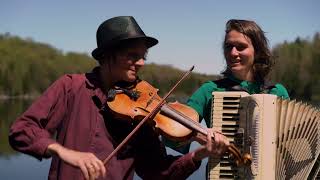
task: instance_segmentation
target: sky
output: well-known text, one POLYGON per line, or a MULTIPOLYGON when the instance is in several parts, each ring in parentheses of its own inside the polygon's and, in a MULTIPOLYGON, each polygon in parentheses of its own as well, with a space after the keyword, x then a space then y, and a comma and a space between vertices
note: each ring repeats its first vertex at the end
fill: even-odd
POLYGON ((128 1, 118 0, 56 0, 52 1, 46 0, 1 0, 0 15, 0 33, 8 33, 24 38, 30 38, 37 42, 49 44, 63 52, 77 52, 91 55, 91 51, 96 47, 96 31, 99 25, 105 20, 115 16, 129 15, 134 16, 146 35, 159 39, 159 44, 149 49, 147 63, 153 63, 171 65, 184 71, 195 65, 195 72, 207 74, 219 74, 225 67, 224 58, 222 52, 222 43, 224 36, 225 23, 230 19, 246 19, 256 21, 266 33, 271 48, 285 41, 291 42, 297 38, 312 39, 315 33, 320 31, 320 0, 267 0, 263 1, 253 0, 245 0, 241 1, 233 0, 226 1, 202 0, 132 0, 128 1))

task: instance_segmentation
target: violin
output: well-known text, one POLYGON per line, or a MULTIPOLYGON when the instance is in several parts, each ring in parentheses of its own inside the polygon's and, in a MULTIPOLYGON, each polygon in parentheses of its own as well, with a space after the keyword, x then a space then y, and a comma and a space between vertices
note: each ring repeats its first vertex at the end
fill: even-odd
MULTIPOLYGON (((188 140, 193 137, 201 144, 207 144, 207 130, 199 122, 199 117, 197 112, 192 108, 178 102, 168 103, 164 100, 171 92, 171 91, 162 99, 158 94, 158 90, 145 81, 140 81, 134 86, 128 89, 120 88, 115 89, 108 94, 108 99, 107 104, 112 113, 117 117, 123 119, 127 119, 131 121, 141 121, 137 126, 118 146, 104 161, 104 163, 110 160, 113 155, 122 147, 142 124, 146 121, 153 123, 154 127, 159 130, 160 134, 166 136, 166 137, 175 141, 183 141, 188 142, 188 140)), ((227 150, 237 166, 243 165, 248 166, 251 164, 251 157, 248 153, 242 156, 239 150, 231 143, 227 150)))
MULTIPOLYGON (((149 114, 159 103, 162 100, 158 94, 158 90, 145 81, 141 81, 136 84, 134 88, 125 90, 118 88, 117 93, 112 99, 107 101, 107 105, 113 114, 115 118, 120 119, 125 119, 131 121, 139 121, 149 114)), ((171 115, 168 116, 168 113, 173 114, 177 113, 188 117, 188 121, 198 122, 199 117, 196 111, 192 108, 178 102, 171 103, 164 103, 160 111, 152 117, 150 117, 151 121, 147 121, 148 123, 152 123, 155 128, 160 131, 160 133, 170 139, 177 141, 185 141, 191 138, 193 130, 186 127, 180 123, 172 119, 171 115)))

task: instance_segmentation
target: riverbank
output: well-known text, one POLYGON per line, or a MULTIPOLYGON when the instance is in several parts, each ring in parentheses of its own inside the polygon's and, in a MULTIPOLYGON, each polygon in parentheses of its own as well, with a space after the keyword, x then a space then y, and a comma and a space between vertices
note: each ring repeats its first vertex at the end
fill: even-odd
POLYGON ((40 95, 18 95, 14 96, 4 95, 0 95, 0 100, 5 100, 18 99, 27 100, 31 100, 36 98, 40 95))

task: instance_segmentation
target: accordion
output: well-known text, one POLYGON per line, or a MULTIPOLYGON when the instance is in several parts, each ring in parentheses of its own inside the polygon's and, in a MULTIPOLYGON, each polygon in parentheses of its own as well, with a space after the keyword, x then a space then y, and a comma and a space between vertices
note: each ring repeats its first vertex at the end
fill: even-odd
POLYGON ((252 158, 252 162, 250 166, 246 167, 239 167, 235 166, 227 155, 220 158, 216 158, 210 157, 208 161, 207 179, 269 179, 316 179, 319 172, 320 165, 320 159, 319 155, 320 149, 320 113, 317 108, 307 104, 293 100, 285 100, 274 95, 264 94, 258 94, 250 95, 245 92, 213 92, 212 103, 211 120, 212 128, 221 132, 243 153, 249 153, 252 158))

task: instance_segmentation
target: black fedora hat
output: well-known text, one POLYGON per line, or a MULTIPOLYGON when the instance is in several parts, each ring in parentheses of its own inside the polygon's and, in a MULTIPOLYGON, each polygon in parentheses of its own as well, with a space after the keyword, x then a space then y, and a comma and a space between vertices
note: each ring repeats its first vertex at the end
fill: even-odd
POLYGON ((102 59, 105 52, 109 49, 118 45, 122 42, 127 40, 136 39, 141 39, 145 41, 146 42, 146 46, 149 48, 157 44, 158 40, 152 37, 149 37, 145 35, 145 34, 139 26, 138 24, 132 16, 117 16, 119 17, 114 17, 105 21, 98 27, 96 35, 97 47, 97 48, 92 51, 92 56, 97 60, 98 60, 102 59))

